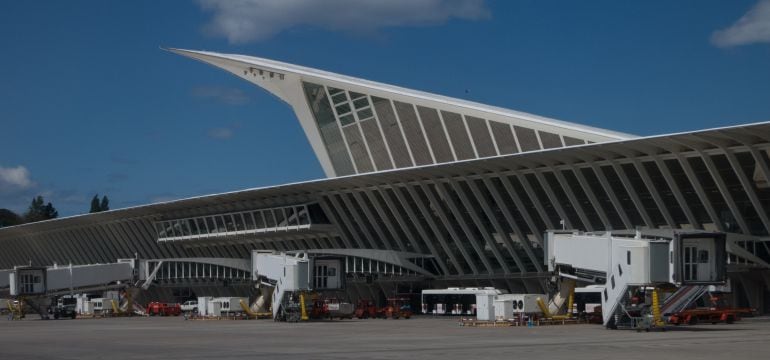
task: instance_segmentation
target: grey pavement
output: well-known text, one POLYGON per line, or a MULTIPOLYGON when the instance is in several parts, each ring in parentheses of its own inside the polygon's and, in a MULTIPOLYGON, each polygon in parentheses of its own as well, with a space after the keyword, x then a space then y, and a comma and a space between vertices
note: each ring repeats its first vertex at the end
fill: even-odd
POLYGON ((672 328, 665 332, 638 333, 633 331, 607 330, 598 325, 570 325, 534 327, 478 328, 460 327, 453 318, 415 318, 407 320, 353 320, 301 323, 276 323, 270 320, 214 321, 186 321, 181 317, 166 318, 124 318, 45 321, 29 319, 18 321, 0 320, 0 359, 256 359, 493 359, 510 358, 533 359, 643 359, 650 360, 673 359, 765 359, 770 357, 770 318, 749 318, 733 324, 703 325, 672 328))

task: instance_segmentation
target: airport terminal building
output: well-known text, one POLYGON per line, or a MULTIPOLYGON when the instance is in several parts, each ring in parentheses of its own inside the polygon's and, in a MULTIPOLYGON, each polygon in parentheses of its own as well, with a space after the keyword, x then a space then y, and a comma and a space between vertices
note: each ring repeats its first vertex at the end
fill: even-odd
POLYGON ((629 229, 700 229, 728 233, 730 285, 735 303, 770 313, 770 122, 650 137, 640 137, 393 86, 256 57, 172 49, 176 53, 216 66, 264 89, 291 105, 327 177, 320 180, 211 195, 34 223, 0 229, 0 269, 34 265, 111 263, 128 257, 150 260, 156 285, 169 288, 222 288, 246 284, 251 277, 247 264, 253 250, 303 251, 342 257, 350 297, 369 298, 398 293, 411 293, 425 287, 490 286, 514 292, 545 293, 549 276, 544 258, 544 233, 549 229, 576 229, 589 232, 629 229))

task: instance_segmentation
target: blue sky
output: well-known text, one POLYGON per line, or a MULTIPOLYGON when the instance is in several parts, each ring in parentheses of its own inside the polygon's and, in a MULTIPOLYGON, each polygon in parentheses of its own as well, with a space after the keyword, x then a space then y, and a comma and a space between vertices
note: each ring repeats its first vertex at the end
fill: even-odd
POLYGON ((113 209, 184 197, 320 178, 324 175, 290 107, 265 92, 217 69, 161 50, 163 46, 255 55, 599 127, 642 135, 650 135, 770 120, 770 0, 709 1, 495 1, 395 0, 386 2, 342 0, 315 1, 205 0, 193 1, 7 1, 0 4, 0 178, 0 207, 23 212, 34 195, 42 194, 66 216, 87 212, 93 194, 109 195, 113 209))

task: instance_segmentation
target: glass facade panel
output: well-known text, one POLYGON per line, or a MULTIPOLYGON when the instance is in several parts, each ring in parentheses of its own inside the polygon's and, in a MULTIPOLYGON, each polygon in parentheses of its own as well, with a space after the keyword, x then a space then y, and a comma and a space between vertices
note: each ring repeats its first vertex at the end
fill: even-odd
POLYGON ((217 232, 219 233, 224 232, 228 231, 227 230, 224 220, 222 216, 216 216, 214 217, 217 228, 217 232))
POLYGON ((646 226, 646 225, 641 215, 638 211, 636 206, 624 186, 619 176, 611 166, 602 166, 601 169, 622 207, 622 209, 628 216, 630 221, 634 227, 640 226, 646 226))
POLYGON ((625 229, 626 227, 611 200, 599 180, 597 176, 591 168, 582 168, 580 170, 594 195, 602 208, 608 219, 613 230, 625 229))
POLYGON ((570 170, 562 170, 561 173, 565 179, 568 187, 577 201, 577 210, 582 212, 591 224, 593 230, 608 230, 602 222, 600 217, 574 173, 570 170))
POLYGON ((683 210, 679 205, 679 204, 657 165, 653 161, 648 161, 642 163, 652 182, 652 185, 660 196, 668 211, 674 221, 677 225, 689 223, 683 210))
POLYGON ((392 106, 390 100, 376 97, 372 97, 375 110, 387 143, 390 149, 396 168, 409 167, 413 166, 405 141, 400 129, 392 106))
POLYGON ((555 175, 551 172, 543 172, 543 175, 547 183, 543 186, 549 186, 554 193, 556 198, 560 200, 559 205, 563 208, 573 229, 583 230, 587 230, 587 228, 582 222, 571 202, 565 192, 566 190, 562 188, 555 175))
POLYGON ((262 213, 265 219, 265 227, 268 228, 272 228, 276 227, 276 221, 274 217, 273 212, 272 210, 266 210, 268 211, 263 211, 262 213))
POLYGON ((535 131, 531 129, 518 126, 514 126, 515 134, 522 151, 527 151, 540 150, 540 146, 535 131))
POLYGON ((397 101, 393 101, 406 138, 414 158, 417 165, 425 165, 433 163, 430 152, 426 143, 425 138, 416 114, 413 105, 397 101))
POLYGON ((489 123, 496 142, 501 155, 504 154, 508 154, 517 153, 518 151, 516 142, 512 132, 511 126, 507 124, 494 121, 490 121, 489 123))
POLYGON ((681 193, 697 222, 701 225, 708 223, 713 223, 706 209, 701 201, 678 160, 672 159, 668 160, 664 160, 664 162, 681 193))
POLYGON ((352 114, 348 114, 340 117, 340 122, 341 126, 344 126, 349 125, 355 122, 355 119, 353 115, 352 114))
POLYGON ((299 224, 298 221, 297 214, 294 208, 292 207, 288 207, 284 209, 286 214, 287 221, 287 225, 290 226, 296 226, 299 224))
POLYGON ((360 174, 361 173, 370 172, 374 170, 371 159, 370 158, 366 146, 363 141, 358 124, 355 124, 342 129, 348 142, 348 144, 356 166, 360 174))
POLYGON ((465 116, 465 118, 479 157, 485 157, 498 155, 489 131, 486 120, 471 116, 465 116))
POLYGON ((351 109, 349 105, 350 104, 344 103, 340 105, 337 105, 335 108, 338 115, 341 116, 345 114, 347 114, 351 112, 351 109))
POLYGON ((389 155, 378 126, 376 120, 369 120, 360 122, 361 129, 364 135, 364 138, 369 147, 372 158, 378 170, 385 170, 393 168, 389 155))
MULTIPOLYGON (((471 219, 467 216, 467 212, 462 210, 463 208, 459 206, 460 202, 459 196, 449 184, 444 183, 440 183, 435 186, 440 186, 447 195, 447 198, 440 198, 447 204, 440 204, 445 206, 445 211, 448 215, 451 226, 455 229, 455 233, 461 236, 460 242, 470 260, 480 272, 486 269, 479 254, 474 248, 474 242, 477 247, 481 240, 478 234, 466 234, 460 225, 461 223, 468 227, 471 223, 471 219), (449 206, 450 203, 457 207, 459 213, 454 213, 449 206)), ((470 266, 464 268, 467 273, 472 273, 470 266)), ((464 259, 462 256, 457 259, 464 259)))
POLYGON ((207 234, 208 232, 208 230, 206 226, 205 219, 203 218, 196 218, 195 220, 197 224, 197 226, 200 232, 200 234, 207 234))
POLYGON ((441 115, 443 119, 458 161, 475 158, 475 153, 466 129, 464 121, 461 115, 453 112, 442 111, 441 115))
POLYGON ((653 198, 640 174, 637 172, 636 167, 632 164, 622 164, 621 168, 626 175, 639 198, 642 203, 643 207, 656 227, 668 225, 653 198))
MULTIPOLYGON (((471 268, 462 254, 459 249, 456 241, 451 235, 448 230, 445 223, 438 217, 437 211, 442 211, 448 219, 456 234, 463 234, 452 214, 444 202, 445 200, 437 193, 433 184, 428 184, 428 189, 432 192, 435 199, 440 199, 438 203, 432 203, 427 200, 425 193, 421 189, 417 194, 421 197, 424 204, 428 204, 428 208, 431 212, 430 216, 435 223, 439 233, 435 234, 431 231, 430 234, 443 239, 447 249, 445 249, 437 239, 425 239, 432 242, 433 246, 441 258, 444 259, 450 273, 457 274, 459 273, 447 251, 449 251, 455 259, 464 273, 472 273, 471 268)), ((411 201, 415 212, 420 220, 418 224, 428 230, 429 226, 425 220, 424 216, 411 201)))
POLYGON ((352 162, 349 156, 341 133, 325 91, 323 87, 319 85, 303 82, 305 92, 309 106, 318 125, 319 131, 333 166, 337 175, 349 175, 355 173, 352 162))
POLYGON ((544 148, 554 148, 563 147, 561 139, 559 135, 548 132, 543 131, 539 131, 539 136, 544 148))
POLYGON ((188 228, 190 229, 190 234, 193 235, 199 235, 200 233, 197 227, 194 219, 189 219, 187 220, 188 224, 188 228))
POLYGON ((708 169, 703 161, 700 157, 691 157, 686 159, 691 166, 706 195, 715 211, 719 221, 721 222, 726 232, 741 232, 734 215, 732 214, 708 169))
MULTIPOLYGON (((770 213, 770 185, 760 167, 756 162, 754 157, 748 152, 735 153, 740 166, 756 195, 761 207, 761 211, 763 211, 767 214, 770 213)), ((762 224, 761 228, 754 220, 750 224, 750 233, 757 235, 768 235, 768 230, 762 224)), ((765 161, 766 165, 768 162, 767 155, 767 151, 758 151, 760 161, 765 161)), ((770 259, 770 256, 762 258, 765 259, 770 259)), ((759 248, 764 250, 764 246, 759 248)))
POLYGON ((368 97, 363 97, 353 101, 354 107, 359 110, 369 106, 369 104, 368 97))
POLYGON ((337 94, 332 96, 332 99, 335 105, 343 103, 347 101, 347 98, 344 92, 340 92, 342 93, 337 93, 337 94))
POLYGON ((255 226, 257 229, 261 229, 266 227, 265 221, 264 219, 263 212, 261 211, 256 211, 252 213, 255 221, 255 226))
POLYGON ((531 187, 534 193, 535 194, 528 194, 523 186, 519 185, 519 178, 512 176, 508 178, 512 182, 514 190, 518 193, 520 199, 530 198, 531 195, 534 207, 534 202, 538 202, 542 206, 550 221, 555 226, 559 226, 561 218, 554 205, 550 200, 546 192, 534 174, 526 174, 522 180, 522 182, 526 181, 531 187))
POLYGON ((284 212, 284 209, 276 209, 272 210, 273 215, 274 213, 276 227, 285 226, 286 226, 286 216, 284 212))
POLYGON ((255 226, 254 222, 253 215, 251 212, 247 212, 242 214, 244 221, 244 225, 246 230, 254 230, 255 226))
POLYGON ((213 217, 210 216, 205 218, 207 227, 210 234, 213 234, 218 232, 218 229, 216 225, 213 217))
POLYGON ((310 218, 310 222, 314 224, 329 224, 331 223, 329 219, 322 209, 320 205, 316 203, 308 205, 308 210, 310 218))
POLYGON ((242 231, 246 229, 245 226, 243 219, 243 214, 239 213, 237 214, 233 214, 235 225, 237 231, 242 231))
POLYGON ((583 145, 585 142, 584 140, 571 137, 567 136, 563 136, 563 138, 565 146, 583 145))
POLYGON ((750 199, 733 168, 725 155, 713 155, 711 158, 722 180, 727 188, 729 193, 732 197, 739 214, 745 222, 749 232, 753 234, 764 232, 764 226, 750 199))
POLYGON ((301 225, 309 225, 310 223, 309 219, 308 212, 305 207, 296 207, 295 210, 296 213, 298 218, 298 224, 301 225))
POLYGON ((359 120, 365 120, 370 118, 373 117, 373 113, 371 109, 370 108, 366 108, 368 109, 365 109, 358 111, 357 115, 358 115, 359 120))
POLYGON ((422 121, 427 137, 437 163, 438 162, 447 162, 454 161, 450 147, 437 111, 434 109, 421 106, 417 106, 419 116, 422 121))

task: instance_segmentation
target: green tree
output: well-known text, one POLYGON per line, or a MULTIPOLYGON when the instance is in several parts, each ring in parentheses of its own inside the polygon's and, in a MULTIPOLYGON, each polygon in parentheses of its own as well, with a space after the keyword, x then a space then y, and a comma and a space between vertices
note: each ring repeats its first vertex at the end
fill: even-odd
POLYGON ((21 216, 12 211, 8 209, 0 209, 0 228, 10 226, 20 225, 24 222, 21 216))
POLYGON ((98 193, 92 198, 90 208, 90 213, 94 213, 109 210, 109 200, 106 195, 102 197, 101 202, 99 199, 98 193))
POLYGON ((93 213, 101 211, 100 204, 98 196, 98 194, 95 194, 91 201, 90 210, 91 211, 88 212, 93 213))
POLYGON ((58 217, 58 212, 49 201, 46 205, 42 196, 36 196, 32 201, 27 212, 23 215, 26 222, 34 222, 46 220, 51 219, 58 217))
POLYGON ((109 210, 109 200, 106 195, 104 197, 103 195, 100 205, 100 211, 105 211, 109 210))

